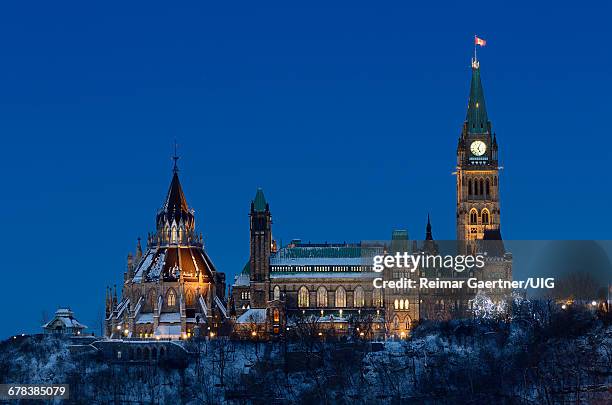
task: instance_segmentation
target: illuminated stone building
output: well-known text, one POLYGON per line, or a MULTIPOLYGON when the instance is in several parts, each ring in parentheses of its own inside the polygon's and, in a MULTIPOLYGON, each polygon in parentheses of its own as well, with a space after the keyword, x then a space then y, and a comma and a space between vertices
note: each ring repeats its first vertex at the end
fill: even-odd
POLYGON ((186 338, 198 333, 214 333, 227 319, 225 296, 225 274, 217 271, 202 242, 202 236, 196 233, 194 212, 188 205, 179 180, 176 157, 172 180, 164 203, 156 217, 156 232, 147 238, 147 250, 143 255, 139 240, 135 256, 128 255, 127 270, 124 274, 124 282, 119 300, 116 292, 107 291, 105 329, 106 336, 113 338, 125 337, 138 338, 186 338))
MULTIPOLYGON (((476 278, 480 280, 512 279, 512 257, 505 250, 501 237, 500 226, 498 144, 487 114, 478 60, 473 59, 471 83, 466 117, 459 139, 457 151, 457 240, 438 244, 433 238, 431 222, 428 217, 424 242, 409 242, 407 231, 394 231, 390 244, 369 245, 365 244, 303 243, 296 241, 277 249, 272 236, 272 221, 269 207, 260 188, 251 204, 250 219, 250 257, 241 274, 236 277, 232 290, 233 306, 238 330, 275 335, 291 329, 302 317, 316 317, 323 333, 343 334, 352 333, 367 320, 367 336, 405 336, 416 323, 424 319, 442 320, 470 316, 473 309, 473 300, 479 290, 465 286, 461 288, 407 289, 375 289, 372 280, 380 275, 372 271, 371 258, 374 254, 402 252, 433 254, 485 254, 485 267, 459 273, 451 269, 431 268, 411 272, 405 269, 386 269, 384 278, 389 280, 426 278, 448 281, 476 278)), ((497 304, 508 294, 508 290, 484 291, 497 304)))

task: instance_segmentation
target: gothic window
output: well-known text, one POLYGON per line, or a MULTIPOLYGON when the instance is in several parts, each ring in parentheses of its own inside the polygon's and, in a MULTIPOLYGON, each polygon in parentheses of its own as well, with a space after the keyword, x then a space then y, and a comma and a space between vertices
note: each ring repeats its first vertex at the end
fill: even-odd
POLYGON ((399 300, 399 309, 402 310, 404 309, 404 304, 403 300, 399 300))
POLYGON ((365 303, 364 295, 364 291, 362 287, 360 286, 359 286, 355 288, 354 293, 354 307, 363 307, 365 303))
POLYGON ((308 289, 304 286, 301 286, 298 292, 298 307, 303 308, 305 308, 309 306, 309 293, 308 289))
POLYGON ((394 301, 394 309, 397 310, 399 309, 399 301, 400 300, 396 299, 394 301))
POLYGON ((346 307, 346 291, 343 286, 339 286, 336 290, 335 295, 335 301, 336 307, 338 307, 342 308, 346 307))
POLYGON ((478 214, 476 210, 474 209, 473 208, 470 212, 470 224, 477 224, 478 220, 478 214))
POLYGON ((411 325, 411 318, 408 316, 407 316, 405 321, 406 325, 406 329, 410 329, 411 325))
POLYGON ((374 288, 372 297, 373 305, 373 306, 378 307, 382 307, 382 293, 380 288, 374 288))
POLYGON ((393 319, 393 328, 395 329, 399 329, 399 319, 397 315, 395 315, 393 319))
POLYGON ((474 180, 474 195, 479 195, 479 193, 478 180, 474 180))
POLYGON ((482 212, 482 224, 486 225, 489 224, 489 212, 487 209, 483 209, 482 212))
POLYGON ((172 228, 171 235, 171 239, 172 243, 176 243, 177 233, 176 226, 173 226, 172 228))
POLYGON ((486 179, 485 186, 485 193, 488 197, 490 194, 490 183, 489 179, 486 179))
POLYGON ((275 308, 273 311, 273 321, 276 323, 280 322, 280 312, 278 308, 275 308))
POLYGON ((327 291, 325 287, 321 286, 317 289, 317 307, 327 307, 327 291))
POLYGON ((484 183, 483 179, 480 179, 479 183, 479 187, 480 195, 484 195, 484 183))
POLYGON ((276 300, 280 300, 280 288, 279 286, 275 286, 273 290, 273 299, 276 300))
POLYGON ((166 299, 167 305, 171 307, 176 305, 176 294, 173 289, 170 289, 167 294, 167 298, 166 299))
POLYGON ((410 300, 406 299, 404 301, 404 308, 407 310, 409 307, 409 301, 410 300))
POLYGON ((470 178, 468 181, 468 185, 469 193, 467 194, 471 195, 469 196, 474 195, 473 184, 472 180, 470 178))
POLYGON ((194 295, 192 290, 187 290, 186 297, 186 305, 190 306, 194 305, 194 295))
POLYGON ((497 186, 497 176, 495 176, 493 180, 493 185, 496 186, 497 186))

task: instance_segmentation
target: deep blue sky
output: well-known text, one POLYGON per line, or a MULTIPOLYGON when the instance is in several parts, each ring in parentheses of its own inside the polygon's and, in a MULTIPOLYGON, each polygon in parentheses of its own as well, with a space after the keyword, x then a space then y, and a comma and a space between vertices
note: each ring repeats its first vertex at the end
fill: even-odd
POLYGON ((467 103, 473 35, 477 33, 489 42, 479 54, 489 114, 498 137, 502 166, 502 230, 506 239, 609 239, 612 224, 610 179, 612 90, 611 6, 567 5, 556 2, 451 2, 414 6, 348 2, 299 6, 253 2, 171 8, 150 2, 94 5, 77 2, 4 3, 0 8, 0 116, 2 188, 0 207, 4 307, 0 335, 39 331, 42 310, 50 314, 60 305, 70 305, 82 321, 98 331, 97 316, 103 309, 104 285, 122 282, 126 254, 134 248, 136 238, 154 229, 154 216, 170 184, 172 140, 179 139, 181 181, 213 260, 230 281, 248 257, 248 208, 257 186, 262 186, 273 210, 275 238, 284 240, 345 241, 388 238, 393 228, 407 228, 412 238, 422 238, 427 214, 431 213, 436 239, 455 238, 455 150, 467 103))

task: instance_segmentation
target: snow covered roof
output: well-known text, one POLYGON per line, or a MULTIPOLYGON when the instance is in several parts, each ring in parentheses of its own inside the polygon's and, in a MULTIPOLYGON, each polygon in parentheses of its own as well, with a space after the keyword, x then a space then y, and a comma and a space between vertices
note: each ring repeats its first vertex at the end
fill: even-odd
POLYGON ((216 270, 211 260, 202 247, 196 246, 181 247, 175 246, 168 246, 166 247, 151 247, 149 248, 136 268, 133 282, 140 283, 147 281, 157 280, 161 277, 168 278, 178 278, 181 272, 185 277, 196 277, 200 272, 207 281, 212 280, 213 274, 216 270))
POLYGON ((181 334, 181 326, 180 324, 178 325, 159 325, 156 329, 154 333, 155 336, 166 337, 176 336, 180 336, 181 334))
POLYGON ((41 326, 44 328, 57 328, 58 326, 67 328, 82 329, 88 328, 87 326, 78 322, 74 316, 73 312, 68 308, 59 308, 56 312, 54 318, 48 322, 41 326))
POLYGON ((153 313, 140 313, 136 319, 136 323, 139 324, 153 323, 153 313))
POLYGON ((177 312, 173 312, 175 313, 164 313, 160 314, 159 322, 162 323, 180 323, 181 321, 181 314, 177 312))
POLYGON ((241 273, 235 277, 234 286, 249 286, 250 284, 250 278, 249 274, 241 273))
POLYGON ((250 323, 265 323, 266 317, 266 308, 260 308, 254 309, 254 308, 248 310, 239 317, 235 322, 241 324, 250 323))

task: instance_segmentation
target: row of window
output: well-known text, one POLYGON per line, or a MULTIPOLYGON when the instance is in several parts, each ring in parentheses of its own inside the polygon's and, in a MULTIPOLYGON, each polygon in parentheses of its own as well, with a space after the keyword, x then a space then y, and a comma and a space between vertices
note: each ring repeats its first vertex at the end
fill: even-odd
MULTIPOLYGON (((316 307, 320 307, 320 308, 332 306, 328 301, 329 295, 327 289, 323 286, 319 286, 316 291, 316 307)), ((335 307, 342 308, 347 307, 347 293, 344 287, 340 286, 335 290, 334 295, 335 307)), ((310 292, 306 286, 302 286, 298 291, 298 307, 302 308, 306 308, 310 306, 310 292)), ((365 294, 364 290, 361 286, 357 286, 353 292, 353 307, 360 308, 365 306, 365 294)), ((376 307, 382 307, 382 295, 380 289, 374 289, 372 293, 372 305, 376 307)), ((276 286, 274 288, 274 295, 275 299, 280 299, 280 287, 276 286)))
POLYGON ((350 271, 355 272, 367 271, 369 268, 369 266, 356 265, 354 266, 338 266, 334 265, 326 266, 306 266, 302 265, 296 266, 279 265, 271 266, 271 271, 274 272, 340 272, 346 272, 350 271))
MULTIPOLYGON (((490 180, 481 178, 482 179, 468 179, 468 192, 469 196, 490 196, 490 180)), ((493 177, 493 187, 497 186, 497 177, 493 177)))
MULTIPOLYGON (((177 295, 176 291, 171 287, 167 292, 164 300, 167 306, 172 307, 177 305, 177 295)), ((185 294, 185 302, 187 306, 193 306, 195 303, 195 293, 191 290, 187 290, 185 294)), ((147 295, 146 303, 150 308, 154 308, 156 294, 155 290, 151 289, 147 295)))

